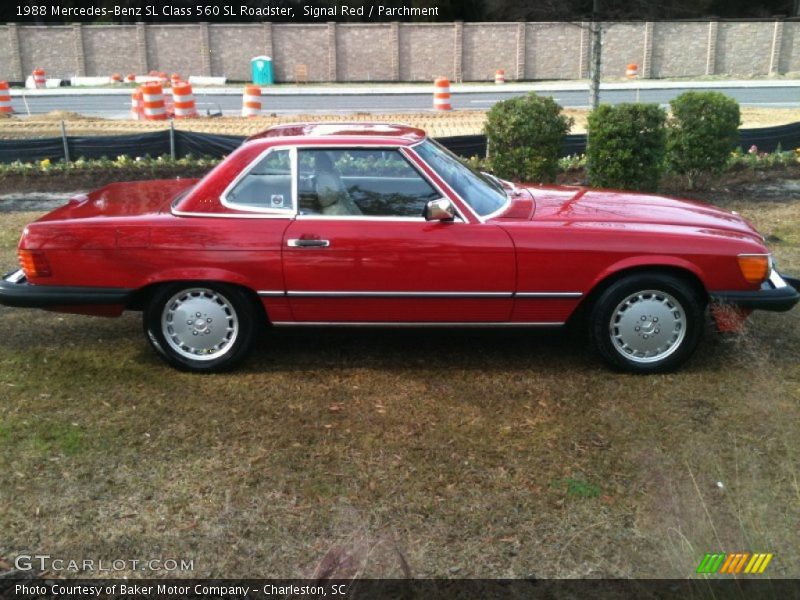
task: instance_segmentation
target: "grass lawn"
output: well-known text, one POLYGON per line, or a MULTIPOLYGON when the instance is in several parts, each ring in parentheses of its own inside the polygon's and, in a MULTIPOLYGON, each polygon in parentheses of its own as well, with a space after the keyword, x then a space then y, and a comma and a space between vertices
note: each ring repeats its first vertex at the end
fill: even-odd
MULTIPOLYGON (((800 309, 787 314, 755 314, 745 334, 723 338, 710 332, 687 368, 675 374, 645 377, 610 373, 579 340, 557 333, 470 331, 275 331, 265 335, 255 356, 237 373, 206 376, 182 374, 163 365, 143 340, 138 313, 109 320, 0 307, 0 564, 22 553, 73 559, 194 559, 194 570, 170 576, 310 576, 322 561, 348 556, 363 576, 535 577, 691 577, 705 552, 773 552, 767 576, 800 578, 800 309)), ((783 271, 800 274, 800 200, 758 199, 753 194, 714 194, 714 201, 741 212, 769 236, 783 271)), ((10 213, 0 222, 0 266, 13 267, 19 230, 37 214, 10 213)), ((116 574, 139 577, 153 573, 123 571, 116 574)))

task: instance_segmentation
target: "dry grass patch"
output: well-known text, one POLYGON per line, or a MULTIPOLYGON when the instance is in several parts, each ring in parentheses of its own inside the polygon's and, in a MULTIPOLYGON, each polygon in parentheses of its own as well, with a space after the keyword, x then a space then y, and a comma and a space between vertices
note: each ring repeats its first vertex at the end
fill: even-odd
MULTIPOLYGON (((726 339, 710 334, 691 363, 680 373, 647 377, 616 374, 605 369, 578 339, 558 333, 447 331, 271 331, 241 372, 195 377, 166 368, 146 346, 137 314, 113 320, 0 308, 0 558, 35 552, 67 558, 194 558, 196 575, 293 577, 318 573, 345 555, 364 576, 545 577, 689 577, 706 551, 775 552, 768 573, 774 577, 800 577, 798 460, 800 456, 800 314, 757 314, 746 334, 726 339)), ((800 274, 798 203, 737 198, 726 202, 767 231, 782 231, 774 246, 784 270, 800 274)), ((6 214, 0 230, 0 263, 11 267, 18 230, 36 214, 6 214)))
MULTIPOLYGON (((433 137, 481 134, 486 117, 486 111, 455 111, 444 113, 430 110, 417 113, 372 113, 358 112, 350 114, 317 114, 267 115, 253 118, 229 117, 187 119, 175 121, 175 129, 229 135, 254 135, 274 125, 301 122, 335 122, 374 121, 407 124, 424 129, 433 137)), ((61 136, 60 121, 65 120, 68 135, 112 135, 163 130, 168 126, 163 122, 103 119, 85 117, 71 113, 58 112, 47 115, 9 119, 0 123, 0 138, 14 139, 23 138, 61 136)))
MULTIPOLYGON (((358 112, 351 114, 320 114, 268 115, 256 118, 233 117, 186 119, 174 122, 176 129, 229 135, 251 135, 278 124, 301 122, 373 121, 406 123, 424 129, 433 137, 439 137, 482 134, 487 111, 459 110, 444 113, 431 110, 414 113, 378 113, 358 112)), ((21 138, 61 136, 60 121, 66 121, 68 134, 76 136, 97 135, 112 135, 164 130, 166 125, 162 122, 119 120, 88 117, 66 111, 54 111, 48 114, 22 118, 12 118, 0 122, 0 138, 12 139, 21 138)), ((764 108, 741 106, 742 128, 766 127, 800 121, 800 109, 784 108, 764 108)), ((586 133, 588 109, 565 108, 563 113, 576 119, 571 133, 586 133)))

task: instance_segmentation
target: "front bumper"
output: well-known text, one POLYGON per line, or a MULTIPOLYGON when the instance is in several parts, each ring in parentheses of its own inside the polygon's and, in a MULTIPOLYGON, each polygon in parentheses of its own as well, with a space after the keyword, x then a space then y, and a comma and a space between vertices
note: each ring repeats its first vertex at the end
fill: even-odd
POLYGON ((0 282, 0 304, 13 307, 44 308, 62 306, 95 305, 106 305, 125 304, 134 291, 122 288, 113 288, 33 285, 27 282, 22 269, 5 275, 0 282))
POLYGON ((773 269, 769 278, 762 285, 760 290, 754 291, 717 291, 709 293, 713 303, 724 305, 729 305, 746 310, 763 310, 781 312, 791 310, 800 300, 800 280, 795 278, 781 275, 773 269))

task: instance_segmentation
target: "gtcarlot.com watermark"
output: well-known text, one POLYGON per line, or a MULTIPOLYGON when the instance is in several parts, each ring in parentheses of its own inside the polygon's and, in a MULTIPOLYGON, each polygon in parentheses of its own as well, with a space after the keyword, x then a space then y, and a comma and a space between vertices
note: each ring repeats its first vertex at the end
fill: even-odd
POLYGON ((25 572, 30 571, 71 572, 102 572, 137 571, 182 572, 194 570, 194 560, 165 558, 149 559, 65 559, 43 554, 23 555, 16 556, 14 565, 17 570, 25 572))

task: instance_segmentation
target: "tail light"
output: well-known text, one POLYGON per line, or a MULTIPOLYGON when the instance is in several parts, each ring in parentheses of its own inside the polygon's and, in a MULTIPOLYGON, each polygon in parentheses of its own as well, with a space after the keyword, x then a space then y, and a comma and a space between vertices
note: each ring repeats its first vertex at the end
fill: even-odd
POLYGON ((766 280, 770 272, 770 256, 767 254, 743 254, 738 256, 738 261, 740 269, 745 280, 751 283, 760 283, 766 280))
POLYGON ((18 252, 19 261, 27 279, 42 277, 47 277, 51 276, 50 266, 43 251, 34 251, 21 249, 18 252))

